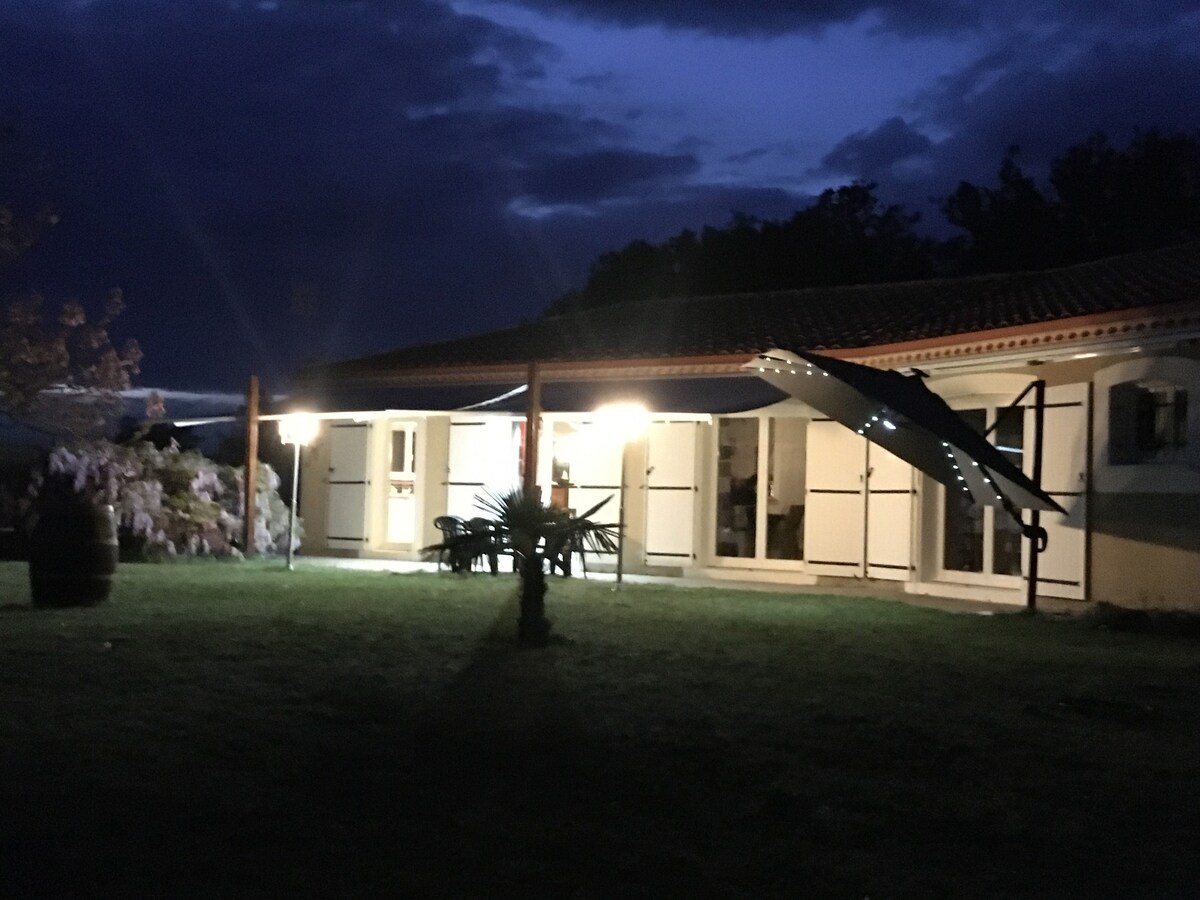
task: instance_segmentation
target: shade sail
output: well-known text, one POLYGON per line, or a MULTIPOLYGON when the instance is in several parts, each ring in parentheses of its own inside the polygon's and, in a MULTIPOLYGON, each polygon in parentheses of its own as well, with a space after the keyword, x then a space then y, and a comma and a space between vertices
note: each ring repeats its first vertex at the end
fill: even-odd
POLYGON ((282 402, 273 404, 282 410, 303 409, 319 413, 360 412, 383 410, 429 411, 451 411, 483 403, 519 387, 516 382, 503 383, 488 383, 425 385, 348 385, 336 384, 300 386, 282 402))
POLYGON ((923 383, 923 377, 865 366, 805 351, 769 350, 745 366, 761 378, 881 446, 948 487, 969 492, 976 502, 994 507, 1065 511, 980 433, 973 428, 923 383))
MULTIPOLYGON (((725 414, 762 408, 787 399, 787 393, 755 377, 746 375, 724 375, 724 376, 544 381, 541 387, 541 408, 548 413, 589 412, 605 404, 626 401, 638 402, 652 412, 725 414)), ((481 411, 525 413, 529 398, 524 391, 498 396, 495 401, 477 404, 474 408, 481 411)))

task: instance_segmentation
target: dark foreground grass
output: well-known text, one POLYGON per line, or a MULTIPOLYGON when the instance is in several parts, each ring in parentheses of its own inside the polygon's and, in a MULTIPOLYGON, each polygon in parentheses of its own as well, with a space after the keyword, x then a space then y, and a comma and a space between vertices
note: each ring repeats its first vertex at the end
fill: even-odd
POLYGON ((889 602, 632 586, 618 594, 597 583, 553 581, 548 607, 561 640, 546 650, 516 650, 512 577, 403 576, 323 570, 288 573, 258 565, 125 566, 110 605, 91 610, 35 611, 28 607, 22 566, 0 565, 0 570, 0 839, 0 896, 222 897, 331 896, 731 897, 1193 897, 1200 894, 1200 645, 1193 640, 1097 631, 1080 621, 952 615, 889 602))

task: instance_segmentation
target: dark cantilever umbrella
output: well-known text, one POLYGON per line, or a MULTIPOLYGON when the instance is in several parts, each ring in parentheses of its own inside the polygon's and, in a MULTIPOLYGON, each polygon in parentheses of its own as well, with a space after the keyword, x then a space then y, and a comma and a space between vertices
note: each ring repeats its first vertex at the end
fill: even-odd
MULTIPOLYGON (((1066 512, 1063 508, 925 385, 920 375, 905 375, 812 353, 769 350, 745 366, 765 380, 881 446, 950 488, 968 492, 976 502, 1005 509, 1020 522, 1019 509, 1066 512)), ((1044 547, 1045 532, 1036 535, 1044 547)))

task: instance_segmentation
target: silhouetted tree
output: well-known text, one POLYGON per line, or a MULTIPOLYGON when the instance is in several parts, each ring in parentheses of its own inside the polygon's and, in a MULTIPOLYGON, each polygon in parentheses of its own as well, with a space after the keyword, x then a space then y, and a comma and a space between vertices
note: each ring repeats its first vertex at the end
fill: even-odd
POLYGON ((1000 166, 998 187, 990 188, 962 182, 942 207, 949 221, 966 232, 966 238, 948 243, 947 252, 961 272, 998 272, 1045 268, 1177 243, 1200 236, 1200 134, 1164 136, 1155 129, 1137 134, 1126 149, 1114 148, 1102 133, 1069 148, 1051 163, 1049 186, 1043 191, 1016 164, 1016 148, 1010 148, 1000 166))
POLYGON ((130 387, 131 377, 137 373, 142 354, 136 341, 128 340, 120 350, 113 345, 107 330, 111 322, 125 308, 120 290, 110 291, 102 315, 90 322, 83 305, 76 301, 64 302, 53 320, 45 314, 42 298, 33 294, 10 302, 0 329, 0 414, 53 435, 80 437, 96 436, 106 431, 122 410, 121 392, 130 387))
POLYGON ((548 311, 553 312, 659 298, 792 289, 819 285, 869 283, 928 277, 933 271, 933 242, 915 234, 916 215, 907 213, 901 206, 880 203, 873 184, 858 183, 824 191, 810 207, 783 221, 766 221, 738 212, 725 227, 704 227, 699 234, 687 229, 657 245, 638 239, 621 250, 604 254, 596 261, 583 288, 560 299, 548 311))
MULTIPOLYGON (((121 391, 127 389, 143 355, 135 340, 128 340, 119 350, 112 342, 107 328, 125 307, 120 289, 110 290, 100 315, 91 317, 77 299, 64 302, 52 313, 47 311, 42 297, 31 292, 9 301, 0 325, 0 415, 55 436, 93 437, 107 430, 122 410, 121 391)), ((30 248, 42 229, 58 220, 44 205, 30 209, 39 190, 38 177, 44 167, 21 142, 12 121, 0 122, 0 269, 30 248)))
POLYGON ((653 299, 911 280, 946 275, 1036 270, 1200 238, 1200 134, 1165 135, 1151 129, 1137 134, 1126 150, 1114 148, 1101 133, 1071 147, 1051 164, 1049 183, 1042 187, 1017 164, 1018 147, 1009 147, 1001 161, 995 187, 963 182, 942 203, 943 214, 964 234, 939 243, 916 232, 918 217, 899 206, 882 203, 872 183, 856 183, 826 190, 810 205, 785 220, 771 221, 736 212, 726 226, 683 231, 658 245, 641 239, 597 258, 583 287, 553 303, 547 313, 653 299))
POLYGON ((1038 269, 1060 264, 1070 258, 1064 247, 1060 213, 1056 205, 1042 193, 1031 178, 1025 175, 1015 160, 1019 148, 1009 147, 998 172, 999 187, 992 189, 962 181, 942 208, 949 222, 967 232, 969 239, 960 247, 958 266, 963 272, 996 272, 1038 269))
POLYGON ((1167 245, 1200 236, 1200 134, 1163 135, 1155 129, 1137 134, 1125 151, 1114 149, 1102 133, 1070 148, 1052 164, 1050 180, 1060 204, 1063 224, 1072 241, 1076 258, 1093 258, 1167 245))
POLYGON ((58 219, 42 195, 46 192, 39 182, 46 168, 45 160, 38 157, 22 139, 14 120, 10 117, 0 120, 0 270, 26 251, 33 244, 44 229, 56 223, 58 219))

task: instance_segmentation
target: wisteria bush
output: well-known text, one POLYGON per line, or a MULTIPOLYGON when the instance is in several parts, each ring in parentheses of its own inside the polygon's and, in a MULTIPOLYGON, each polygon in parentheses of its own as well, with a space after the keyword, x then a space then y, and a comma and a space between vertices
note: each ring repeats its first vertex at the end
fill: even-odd
MULTIPOLYGON (((38 492, 47 477, 69 481, 76 492, 89 495, 98 502, 111 503, 117 513, 123 555, 146 560, 196 556, 241 557, 244 500, 243 469, 215 463, 196 450, 182 450, 174 442, 160 450, 149 442, 121 445, 106 441, 96 441, 71 447, 57 447, 50 455, 45 474, 35 478, 32 490, 38 492)), ((287 548, 288 509, 278 494, 280 479, 270 465, 260 461, 257 471, 254 549, 261 554, 285 552, 287 548)), ((298 518, 296 546, 303 531, 298 518)))

